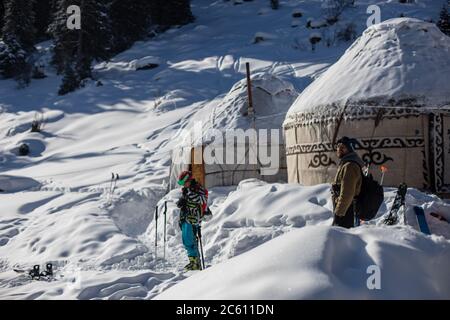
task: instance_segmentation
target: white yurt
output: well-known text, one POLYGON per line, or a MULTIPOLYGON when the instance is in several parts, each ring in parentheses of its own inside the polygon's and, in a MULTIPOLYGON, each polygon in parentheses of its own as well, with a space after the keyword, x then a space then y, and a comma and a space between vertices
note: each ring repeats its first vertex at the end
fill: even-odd
POLYGON ((334 151, 334 143, 338 137, 347 136, 356 139, 356 150, 365 162, 370 164, 371 173, 380 180, 382 166, 387 169, 383 178, 383 186, 397 186, 404 181, 409 186, 443 193, 450 192, 450 80, 450 38, 442 33, 434 24, 411 18, 396 18, 369 27, 344 54, 339 60, 302 92, 289 110, 283 125, 285 135, 288 175, 288 182, 312 185, 332 181, 336 172, 338 161, 334 151))
POLYGON ((249 108, 249 101, 248 88, 246 79, 237 82, 226 95, 217 99, 197 112, 190 122, 190 126, 179 135, 176 148, 172 151, 172 163, 170 175, 170 188, 177 188, 176 182, 179 173, 184 170, 191 170, 198 181, 207 187, 236 185, 242 180, 250 178, 256 178, 269 182, 287 182, 286 153, 284 145, 282 124, 290 107, 298 95, 292 84, 280 78, 270 74, 259 73, 252 76, 251 85, 252 108, 249 108), (263 159, 261 153, 268 152, 270 157, 274 161, 265 161, 267 157, 263 159))

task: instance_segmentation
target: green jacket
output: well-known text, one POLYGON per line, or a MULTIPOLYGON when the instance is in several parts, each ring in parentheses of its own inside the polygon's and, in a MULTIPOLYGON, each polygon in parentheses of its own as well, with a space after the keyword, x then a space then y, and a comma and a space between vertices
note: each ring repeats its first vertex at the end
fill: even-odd
POLYGON ((338 169, 333 185, 333 190, 338 190, 333 195, 334 214, 338 216, 344 216, 352 204, 355 197, 359 195, 360 191, 361 191, 362 179, 361 167, 357 163, 349 161, 342 161, 338 168, 338 169))

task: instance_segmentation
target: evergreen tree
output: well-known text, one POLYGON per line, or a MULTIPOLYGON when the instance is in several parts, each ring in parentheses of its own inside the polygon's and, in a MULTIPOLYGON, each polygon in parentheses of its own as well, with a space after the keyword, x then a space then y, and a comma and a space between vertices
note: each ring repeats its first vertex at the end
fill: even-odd
POLYGON ((271 8, 275 10, 277 10, 279 7, 279 0, 270 0, 271 8))
POLYGON ((159 25, 164 26, 183 25, 194 21, 194 17, 191 11, 190 4, 190 0, 152 0, 151 3, 151 14, 152 22, 159 25))
POLYGON ((54 0, 38 0, 34 2, 33 10, 35 14, 35 21, 34 25, 36 30, 36 35, 37 41, 42 41, 46 40, 50 37, 47 32, 48 27, 51 21, 52 7, 54 0))
POLYGON ((81 29, 78 35, 77 44, 77 66, 76 68, 81 80, 91 76, 91 64, 93 60, 104 60, 109 58, 111 53, 111 26, 104 0, 80 0, 80 5, 82 17, 82 22, 81 29))
POLYGON ((109 10, 112 27, 113 37, 113 52, 119 52, 128 48, 136 41, 144 37, 150 24, 150 2, 147 0, 113 0, 110 5, 109 10))
POLYGON ((2 36, 2 30, 4 23, 5 8, 4 5, 5 0, 0 0, 0 39, 2 36))
POLYGON ((440 17, 438 22, 436 23, 438 27, 442 32, 448 36, 450 36, 450 16, 448 10, 448 8, 450 5, 445 5, 445 3, 440 13, 440 17))
POLYGON ((5 43, 16 42, 27 52, 31 52, 34 48, 35 38, 34 17, 33 6, 34 0, 6 0, 5 5, 5 11, 3 31, 3 39, 5 43))
POLYGON ((58 73, 59 74, 63 73, 66 68, 66 60, 69 60, 75 56, 78 36, 79 30, 71 30, 67 28, 67 9, 73 2, 69 0, 58 0, 55 6, 52 21, 49 27, 49 32, 52 36, 54 41, 54 45, 52 61, 56 68, 58 73))
POLYGON ((92 62, 97 59, 107 59, 111 51, 110 28, 109 18, 106 11, 105 1, 99 0, 59 0, 57 4, 56 12, 52 23, 49 30, 53 36, 55 44, 53 58, 53 62, 57 68, 58 72, 64 74, 63 82, 60 93, 64 94, 79 87, 82 80, 92 77, 91 68, 92 62), (68 17, 67 8, 71 5, 79 5, 81 13, 81 30, 71 30, 66 27, 68 17), (71 84, 76 81, 76 85, 71 84))
POLYGON ((24 86, 28 84, 30 80, 31 66, 30 57, 34 49, 34 24, 33 1, 27 0, 6 0, 4 3, 5 7, 4 22, 2 30, 2 37, 3 41, 0 42, 0 74, 7 78, 13 77, 19 82, 19 86, 24 86))
POLYGON ((80 82, 73 68, 72 64, 68 62, 65 66, 64 73, 64 77, 63 77, 61 85, 58 92, 59 95, 64 95, 70 92, 74 91, 80 87, 80 82))
POLYGON ((12 78, 14 77, 22 83, 20 84, 27 84, 29 81, 29 74, 26 74, 27 70, 29 70, 28 63, 28 55, 26 51, 22 47, 15 39, 9 39, 9 42, 7 43, 0 41, 0 75, 6 78, 12 78))

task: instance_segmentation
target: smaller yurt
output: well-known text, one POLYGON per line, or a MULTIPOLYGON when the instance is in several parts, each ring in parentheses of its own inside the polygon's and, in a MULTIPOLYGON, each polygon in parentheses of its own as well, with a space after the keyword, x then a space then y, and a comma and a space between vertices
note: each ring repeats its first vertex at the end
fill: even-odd
POLYGON ((182 170, 191 170, 198 181, 207 187, 237 185, 242 179, 255 178, 270 182, 287 182, 285 150, 283 138, 282 124, 289 108, 299 95, 291 84, 273 75, 260 73, 252 76, 250 93, 247 84, 247 78, 237 82, 222 99, 217 99, 197 112, 190 122, 190 127, 184 130, 178 137, 177 147, 172 151, 172 163, 170 175, 170 188, 176 188, 177 177, 182 170), (271 159, 269 164, 267 157, 271 159))
POLYGON ((339 60, 302 92, 290 109, 284 123, 287 158, 288 182, 310 185, 329 182, 334 178, 339 161, 334 152, 336 138, 347 136, 356 139, 356 151, 370 167, 372 173, 380 182, 382 174, 381 167, 385 171, 382 185, 395 187, 404 181, 409 186, 444 193, 450 191, 450 76, 450 38, 442 33, 434 24, 411 18, 396 18, 369 27, 344 54, 339 60))

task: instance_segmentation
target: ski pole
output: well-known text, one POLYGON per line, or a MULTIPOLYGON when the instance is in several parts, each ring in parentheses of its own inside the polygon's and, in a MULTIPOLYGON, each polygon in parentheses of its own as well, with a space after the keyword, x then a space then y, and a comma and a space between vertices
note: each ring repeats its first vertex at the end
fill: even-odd
POLYGON ((157 237, 158 233, 157 229, 158 215, 158 207, 156 204, 155 215, 155 262, 157 259, 157 237))
POLYGON ((115 173, 117 174, 112 173, 112 176, 110 185, 108 193, 108 203, 110 203, 112 201, 113 193, 115 189, 117 181, 119 178, 119 174, 115 173))
POLYGON ((198 211, 197 213, 197 239, 200 249, 200 253, 202 264, 202 271, 204 268, 204 259, 202 242, 201 227, 200 213, 198 211))
POLYGON ((198 235, 200 247, 201 258, 202 264, 202 270, 206 269, 205 268, 204 256, 203 252, 202 237, 201 232, 201 228, 199 224, 198 226, 198 235))
POLYGON ((111 175, 111 178, 108 190, 108 193, 109 195, 112 189, 112 185, 114 180, 114 173, 111 173, 112 177, 111 175))
POLYGON ((119 174, 116 173, 116 177, 115 175, 113 186, 111 190, 111 196, 112 196, 116 186, 116 184, 120 177, 119 178, 119 174))
POLYGON ((114 173, 111 173, 111 177, 110 182, 106 196, 107 201, 108 205, 110 201, 111 192, 114 179, 114 173))
POLYGON ((167 221, 166 217, 167 211, 167 201, 165 201, 164 206, 164 252, 163 256, 165 261, 166 253, 166 225, 167 221))

